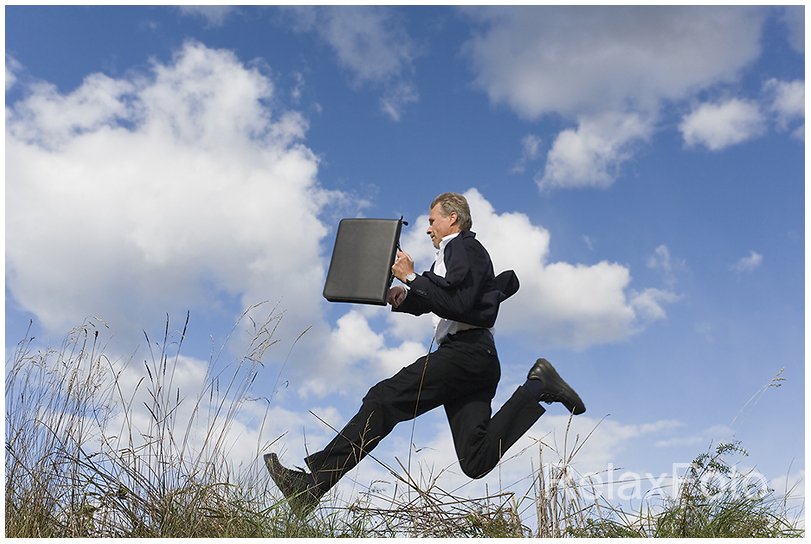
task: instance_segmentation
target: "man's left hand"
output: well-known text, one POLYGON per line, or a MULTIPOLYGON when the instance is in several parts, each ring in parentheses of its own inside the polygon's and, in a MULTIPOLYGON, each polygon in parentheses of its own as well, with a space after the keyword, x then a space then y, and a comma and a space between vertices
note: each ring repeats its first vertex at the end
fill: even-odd
POLYGON ((403 302, 406 296, 406 291, 405 287, 401 286, 395 286, 390 289, 388 297, 388 303, 396 308, 403 302))

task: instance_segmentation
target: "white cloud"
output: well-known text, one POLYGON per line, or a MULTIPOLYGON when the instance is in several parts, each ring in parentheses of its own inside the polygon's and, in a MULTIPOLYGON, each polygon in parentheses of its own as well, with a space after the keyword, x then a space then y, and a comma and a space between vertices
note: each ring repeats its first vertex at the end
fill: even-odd
POLYGON ((804 528, 805 482, 805 470, 801 469, 796 472, 783 474, 769 481, 769 488, 775 490, 777 497, 786 497, 785 503, 789 508, 792 513, 792 521, 796 515, 798 519, 798 527, 804 528))
POLYGON ((543 142, 541 138, 533 134, 529 134, 522 139, 522 157, 511 170, 511 173, 524 173, 526 163, 537 159, 540 155, 540 144, 543 142))
POLYGON ((731 270, 740 273, 753 271, 762 264, 763 256, 754 251, 750 251, 750 255, 742 258, 735 264, 729 267, 731 270))
POLYGON ((368 84, 384 87, 384 94, 380 102, 382 111, 395 120, 399 120, 405 105, 418 99, 418 93, 411 79, 414 71, 412 62, 416 55, 416 48, 400 21, 387 6, 297 6, 287 10, 295 19, 294 28, 300 31, 313 31, 333 48, 341 65, 352 73, 358 86, 368 84))
MULTIPOLYGON (((531 493, 533 472, 541 466, 568 466, 569 474, 578 480, 589 475, 601 474, 603 482, 617 478, 614 474, 605 474, 610 467, 633 469, 625 464, 627 452, 641 446, 648 447, 658 437, 668 434, 684 424, 673 420, 663 420, 650 423, 630 424, 583 415, 570 419, 552 406, 533 427, 508 450, 497 467, 484 478, 472 480, 461 472, 453 445, 451 434, 443 414, 430 413, 420 417, 415 424, 410 422, 401 424, 401 433, 386 439, 375 451, 375 457, 395 468, 399 475, 403 473, 395 457, 405 466, 410 465, 411 478, 420 484, 421 489, 431 489, 436 497, 445 492, 458 497, 484 497, 495 493, 513 491, 519 499, 525 493, 531 493), (409 442, 412 425, 416 428, 413 444, 409 442), (562 456, 572 460, 568 464, 561 461, 562 456)), ((352 479, 366 486, 371 482, 394 482, 393 477, 372 459, 367 458, 352 472, 352 479)), ((348 477, 339 483, 338 491, 345 493, 357 487, 348 477)), ((393 495, 394 485, 383 485, 379 500, 393 495)))
MULTIPOLYGON (((201 452, 206 460, 215 452, 224 456, 216 461, 246 470, 252 463, 263 477, 266 473, 261 457, 273 442, 271 449, 290 458, 303 458, 306 454, 303 442, 297 439, 276 441, 288 433, 300 437, 299 430, 306 427, 308 440, 319 445, 326 444, 334 435, 328 425, 340 428, 346 416, 331 406, 312 406, 309 410, 297 411, 288 407, 284 384, 274 393, 251 387, 250 365, 240 363, 238 359, 225 366, 181 355, 168 357, 169 366, 164 370, 162 364, 149 363, 149 373, 142 364, 122 366, 118 362, 113 364, 117 385, 111 399, 119 404, 112 418, 107 424, 107 436, 115 445, 117 436, 121 447, 131 447, 144 452, 144 459, 151 443, 160 436, 169 456, 169 449, 191 464, 201 452), (153 413, 162 419, 162 425, 156 424, 153 413), (310 410, 329 425, 320 423, 310 410)), ((258 367, 260 373, 267 372, 258 367)))
POLYGON ((801 121, 802 125, 794 129, 792 135, 800 139, 804 139, 804 118, 805 98, 804 81, 800 80, 785 82, 771 79, 764 84, 764 91, 774 99, 768 108, 776 117, 777 126, 779 130, 789 130, 789 127, 801 121))
MULTIPOLYGON (((159 358, 146 363, 149 371, 141 364, 121 365, 120 361, 113 363, 110 370, 116 373, 116 385, 112 390, 112 401, 118 403, 110 421, 106 422, 106 438, 123 449, 129 447, 142 452, 141 459, 147 460, 150 447, 157 448, 155 440, 162 440, 167 456, 173 454, 191 464, 201 452, 211 453, 215 447, 225 454, 224 461, 230 464, 246 466, 255 460, 260 450, 260 429, 266 403, 251 403, 239 395, 238 387, 248 374, 237 370, 236 365, 216 369, 229 377, 236 376, 234 389, 227 387, 228 380, 223 379, 221 388, 212 386, 211 366, 208 362, 180 355, 167 358, 169 364, 165 369, 159 358)), ((271 421, 264 429, 266 436, 280 431, 271 421)), ((291 423, 297 420, 288 413, 286 420, 291 423)))
POLYGON ((472 63, 476 85, 485 91, 494 104, 506 104, 522 118, 533 120, 553 113, 577 121, 577 127, 561 131, 550 149, 544 173, 536 178, 541 190, 585 186, 608 187, 617 176, 619 167, 634 156, 637 147, 647 141, 653 133, 661 103, 688 99, 700 90, 737 79, 740 71, 760 55, 760 34, 766 11, 756 7, 658 6, 526 6, 517 8, 485 7, 470 8, 465 11, 480 28, 463 48, 472 63))
POLYGON ((637 312, 638 316, 651 321, 665 318, 666 314, 661 304, 662 302, 672 303, 678 301, 680 296, 669 290, 663 290, 652 288, 646 288, 640 294, 633 290, 629 290, 630 301, 631 305, 637 312))
POLYGON ((666 285, 672 288, 676 282, 675 271, 682 271, 687 269, 685 261, 671 256, 669 248, 663 244, 656 248, 655 254, 649 257, 647 261, 647 266, 652 269, 661 271, 666 285))
POLYGON ((399 121, 402 115, 404 107, 408 103, 417 101, 419 97, 417 90, 409 81, 399 81, 388 89, 380 99, 380 104, 381 110, 389 116, 393 121, 399 121))
POLYGON ((704 447, 714 441, 723 442, 729 437, 734 435, 730 427, 723 425, 715 425, 699 430, 694 434, 687 436, 677 436, 658 440, 654 445, 658 448, 669 448, 681 446, 700 446, 704 447))
POLYGON ((300 72, 294 72, 293 76, 296 82, 290 94, 292 102, 296 104, 300 102, 302 94, 302 90, 305 84, 304 75, 300 72))
POLYGON ((542 191, 554 188, 591 186, 600 187, 608 187, 613 183, 620 165, 632 157, 635 146, 649 138, 652 128, 651 123, 634 114, 627 115, 611 113, 607 113, 599 116, 580 119, 577 129, 566 129, 558 135, 549 152, 544 173, 536 177, 536 182, 542 191))
POLYGON ((573 418, 569 427, 569 416, 555 415, 544 415, 537 427, 554 429, 544 442, 562 455, 565 436, 568 431, 570 448, 574 448, 573 444, 575 436, 579 435, 581 442, 586 436, 588 439, 583 442, 583 448, 575 458, 581 471, 586 472, 597 472, 605 469, 607 464, 616 462, 618 455, 628 447, 629 442, 647 435, 656 435, 683 426, 681 422, 674 420, 663 420, 652 423, 624 424, 610 419, 598 420, 595 416, 587 417, 580 416, 573 418))
POLYGON ((317 183, 318 158, 301 143, 308 122, 297 112, 271 108, 275 90, 270 80, 256 69, 244 66, 231 52, 211 49, 197 43, 186 43, 169 64, 154 63, 149 73, 115 79, 99 74, 89 75, 78 89, 64 96, 46 82, 30 86, 30 95, 6 110, 7 287, 16 303, 35 314, 48 330, 66 330, 93 314, 123 335, 157 321, 167 312, 179 316, 187 310, 218 312, 238 298, 243 308, 264 300, 284 300, 287 324, 300 332, 320 315, 320 291, 324 273, 319 242, 328 232, 317 216, 330 197, 317 183))
MULTIPOLYGON (((604 261, 591 265, 548 262, 550 234, 546 229, 531 224, 525 215, 518 213, 497 214, 490 203, 474 188, 465 193, 473 218, 473 229, 490 254, 497 272, 508 269, 514 269, 521 283, 520 291, 502 305, 496 327, 499 333, 515 334, 548 347, 561 346, 582 349, 592 345, 621 341, 638 332, 645 323, 666 316, 660 303, 675 301, 675 295, 667 290, 647 289, 640 294, 629 288, 631 278, 629 269, 621 265, 604 261)), ((409 229, 403 237, 402 244, 415 260, 418 268, 427 269, 433 260, 435 251, 420 227, 427 224, 427 215, 416 219, 414 229, 409 229)))
POLYGON ((6 55, 5 70, 5 89, 7 92, 12 88, 13 88, 17 81, 17 73, 23 68, 18 61, 9 55, 6 55))
POLYGON ((703 146, 713 151, 718 151, 763 135, 768 127, 767 121, 772 120, 779 131, 792 131, 792 137, 804 140, 804 108, 805 104, 804 81, 798 80, 788 82, 770 79, 763 86, 763 92, 758 101, 733 98, 717 103, 703 103, 694 107, 693 111, 684 117, 679 127, 687 147, 703 146))
POLYGON ((320 396, 357 390, 372 380, 390 376, 428 352, 427 346, 413 340, 402 340, 400 344, 394 347, 387 347, 386 332, 376 333, 369 324, 369 318, 382 321, 381 316, 389 309, 367 308, 352 306, 348 312, 338 319, 336 328, 323 340, 324 344, 321 354, 307 366, 310 376, 303 377, 302 384, 298 391, 300 395, 306 396, 311 393, 320 396))
POLYGON ((651 111, 661 99, 680 100, 699 88, 735 78, 739 70, 760 55, 759 39, 764 12, 758 8, 687 6, 526 6, 518 8, 480 7, 466 11, 482 28, 464 47, 476 73, 476 84, 485 90, 493 103, 506 103, 520 115, 532 119, 550 113, 577 115, 613 111, 651 111))
POLYGON ((805 39, 805 32, 804 28, 805 16, 805 5, 789 5, 777 9, 783 9, 780 18, 787 27, 788 31, 788 41, 791 47, 796 51, 800 53, 804 53, 805 39))
POLYGON ((182 5, 178 7, 183 15, 200 17, 206 21, 206 26, 210 28, 223 26, 228 16, 238 10, 235 6, 223 5, 182 5))
POLYGON ((721 150, 732 145, 747 141, 763 134, 765 130, 765 120, 757 103, 734 98, 725 102, 717 104, 704 103, 695 108, 691 113, 685 116, 679 127, 687 147, 703 146, 713 151, 721 150))

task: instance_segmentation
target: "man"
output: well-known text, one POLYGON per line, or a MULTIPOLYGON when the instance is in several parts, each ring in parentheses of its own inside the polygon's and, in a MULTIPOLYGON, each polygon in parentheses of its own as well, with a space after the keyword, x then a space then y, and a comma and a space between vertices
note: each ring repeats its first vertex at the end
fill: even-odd
POLYGON ((489 254, 471 231, 472 222, 467 201, 461 194, 444 193, 431 203, 428 232, 437 251, 435 265, 421 275, 416 274, 412 258, 406 252, 399 251, 391 272, 409 288, 399 285, 391 288, 387 299, 393 310, 418 315, 430 312, 434 315, 436 350, 369 389, 358 412, 323 450, 307 457, 305 461, 311 472, 287 469, 281 465, 275 453, 266 454, 264 458, 272 478, 296 512, 303 516, 316 507, 321 497, 382 440, 396 425, 440 406, 444 406, 452 432, 455 449, 463 472, 471 478, 481 478, 494 468, 503 455, 535 422, 546 411, 539 403, 561 402, 570 413, 581 414, 586 408, 576 392, 563 381, 548 361, 539 358, 529 372, 527 380, 491 419, 491 404, 500 376, 500 367, 491 329, 495 323, 500 303, 518 290, 518 282, 511 270, 495 277, 489 254))

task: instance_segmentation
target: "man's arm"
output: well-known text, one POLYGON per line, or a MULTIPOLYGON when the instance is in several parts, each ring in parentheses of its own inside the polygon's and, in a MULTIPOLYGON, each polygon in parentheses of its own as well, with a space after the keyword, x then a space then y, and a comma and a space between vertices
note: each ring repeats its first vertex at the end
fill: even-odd
MULTIPOLYGON (((407 313, 418 316, 431 311, 413 297, 409 298, 408 293, 405 287, 398 285, 390 289, 388 300, 392 307, 392 311, 398 311, 407 313)), ((414 272, 414 263, 412 258, 406 252, 398 251, 392 270, 393 275, 401 281, 405 283, 408 275, 414 272)))
POLYGON ((474 307, 480 300, 483 285, 492 274, 492 268, 489 257, 483 247, 473 239, 460 241, 446 260, 447 271, 444 277, 439 276, 430 271, 425 273, 412 282, 409 297, 418 299, 435 314, 441 317, 465 322, 474 307))
POLYGON ((419 315, 428 312, 432 312, 441 317, 466 322, 471 322, 471 310, 482 303, 483 286, 493 275, 490 258, 483 246, 471 235, 454 241, 446 249, 446 263, 447 271, 445 277, 441 277, 431 272, 425 272, 411 283, 411 289, 403 304, 394 310, 419 315))

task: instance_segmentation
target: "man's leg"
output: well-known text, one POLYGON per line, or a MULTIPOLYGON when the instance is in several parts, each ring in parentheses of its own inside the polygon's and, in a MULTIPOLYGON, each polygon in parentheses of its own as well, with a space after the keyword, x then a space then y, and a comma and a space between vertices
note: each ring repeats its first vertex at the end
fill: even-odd
POLYGON ((275 453, 265 454, 264 459, 273 480, 300 515, 305 516, 316 507, 321 497, 348 471, 358 464, 394 427, 398 422, 411 419, 442 404, 445 384, 443 357, 435 352, 428 357, 422 357, 390 378, 375 385, 368 391, 358 412, 323 450, 307 457, 305 461, 312 473, 289 469, 281 465, 275 453))
POLYGON ((320 490, 326 491, 336 484, 343 475, 354 467, 400 422, 409 420, 442 404, 442 387, 438 387, 436 382, 441 379, 441 366, 432 353, 428 358, 431 371, 426 367, 426 357, 422 357, 390 378, 375 385, 367 393, 358 412, 324 449, 307 457, 305 461, 312 472, 320 490))
POLYGON ((451 429, 458 458, 463 472, 471 478, 481 478, 493 469, 506 451, 535 423, 546 410, 523 387, 519 387, 512 396, 491 419, 491 410, 490 401, 461 399, 444 405, 451 429))
POLYGON ((349 471, 385 437, 398 422, 409 420, 439 406, 461 398, 489 401, 494 395, 501 374, 491 332, 479 329, 453 335, 428 356, 421 358, 392 377, 377 384, 369 390, 359 411, 328 446, 305 459, 314 476, 319 488, 325 491, 335 485, 342 475, 349 471))
POLYGON ((535 422, 546 411, 538 402, 552 403, 561 402, 570 413, 577 415, 585 412, 585 406, 577 394, 558 374, 552 365, 545 359, 538 359, 528 374, 527 382, 516 390, 511 397, 491 419, 490 400, 463 398, 446 404, 445 408, 454 438, 454 443, 461 467, 465 474, 473 478, 481 478, 493 469, 504 454, 535 422))

